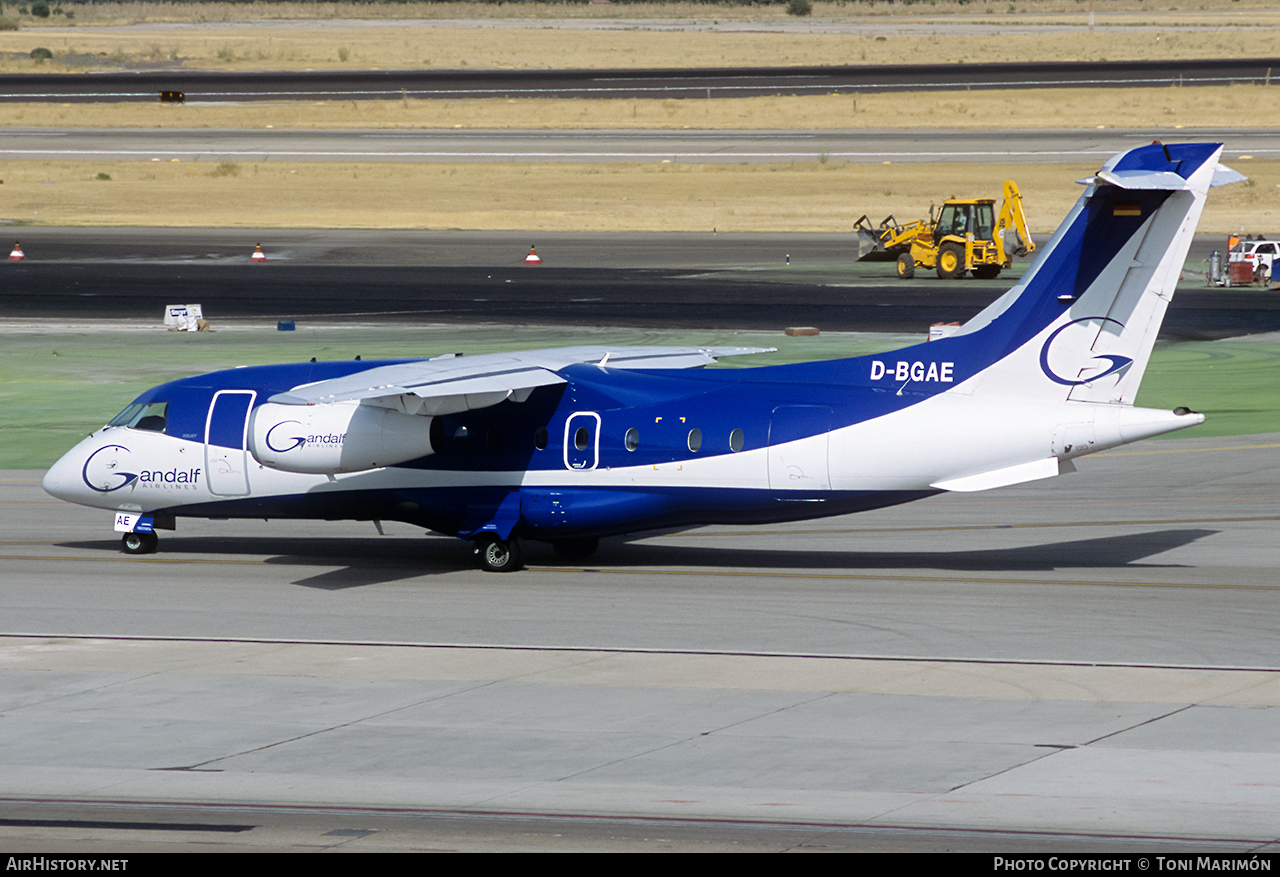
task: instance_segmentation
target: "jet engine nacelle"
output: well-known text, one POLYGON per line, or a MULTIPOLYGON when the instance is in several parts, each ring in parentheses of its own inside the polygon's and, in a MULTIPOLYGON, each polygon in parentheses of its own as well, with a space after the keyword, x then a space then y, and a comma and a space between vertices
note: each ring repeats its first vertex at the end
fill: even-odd
POLYGON ((392 410, 350 402, 308 405, 288 405, 268 402, 254 410, 249 431, 249 450, 262 465, 282 471, 315 474, 355 472, 383 467, 423 457, 432 453, 430 438, 431 417, 405 414, 392 410))

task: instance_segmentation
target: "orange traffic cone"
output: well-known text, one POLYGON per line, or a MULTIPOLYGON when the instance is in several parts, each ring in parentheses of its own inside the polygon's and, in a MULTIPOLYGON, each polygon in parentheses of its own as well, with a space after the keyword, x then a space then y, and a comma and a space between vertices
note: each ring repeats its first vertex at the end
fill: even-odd
POLYGON ((527 266, 534 266, 543 264, 541 258, 536 253, 536 251, 532 245, 530 251, 523 263, 527 266))
POLYGON ((14 249, 13 249, 8 257, 10 261, 15 261, 24 260, 26 257, 22 250, 18 241, 15 241, 14 249))
POLYGON ((261 243, 257 244, 253 253, 250 258, 250 262, 264 262, 268 260, 261 248, 261 243))

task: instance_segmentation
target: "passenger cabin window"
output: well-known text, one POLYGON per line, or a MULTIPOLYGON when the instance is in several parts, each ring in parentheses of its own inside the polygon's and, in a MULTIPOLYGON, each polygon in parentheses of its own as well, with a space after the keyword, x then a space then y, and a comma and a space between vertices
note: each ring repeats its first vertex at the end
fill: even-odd
POLYGON ((731 431, 729 440, 730 450, 735 453, 741 451, 744 446, 744 435, 743 430, 738 427, 731 431))
POLYGON ((535 430, 534 439, 534 445, 537 450, 541 451, 547 448, 549 440, 549 431, 544 427, 539 427, 535 430))
POLYGON ((639 434, 637 428, 632 427, 625 432, 624 442, 626 450, 630 452, 637 450, 639 443, 639 434))
POLYGON ((688 433, 688 447, 691 452, 696 452, 700 450, 702 443, 702 434, 700 429, 694 428, 688 433))
POLYGON ((168 402, 135 403, 126 407, 123 411, 109 422, 107 426, 124 426, 130 428, 164 433, 166 427, 168 402))

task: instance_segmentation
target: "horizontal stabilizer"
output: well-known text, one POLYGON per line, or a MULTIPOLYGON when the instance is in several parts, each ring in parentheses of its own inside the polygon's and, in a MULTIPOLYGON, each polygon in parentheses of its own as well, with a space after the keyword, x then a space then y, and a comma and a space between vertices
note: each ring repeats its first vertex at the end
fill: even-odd
POLYGON ((1246 181, 1247 177, 1232 169, 1224 165, 1219 164, 1215 169, 1210 188, 1246 181))
POLYGON ((1109 184, 1127 190, 1150 190, 1173 191, 1190 190, 1189 181, 1176 173, 1168 171, 1158 171, 1136 170, 1116 171, 1100 170, 1096 176, 1096 183, 1109 184))

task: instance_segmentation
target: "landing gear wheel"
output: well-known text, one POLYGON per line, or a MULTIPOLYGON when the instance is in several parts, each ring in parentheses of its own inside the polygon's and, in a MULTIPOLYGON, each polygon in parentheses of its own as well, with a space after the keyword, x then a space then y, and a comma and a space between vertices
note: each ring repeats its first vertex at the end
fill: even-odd
POLYGON ((491 572, 509 572, 519 570, 522 566, 522 553, 519 542, 515 539, 503 540, 491 535, 477 540, 477 550, 483 570, 491 572))
POLYGON ((914 276, 915 264, 914 260, 909 253, 904 253, 898 257, 897 264, 897 276, 901 279, 910 279, 914 276))
POLYGON ((964 249, 954 243, 944 243, 941 248, 938 255, 937 268, 938 277, 942 279, 956 279, 962 277, 966 271, 964 261, 964 249))
POLYGON ((558 540, 551 543, 558 557, 567 561, 584 560, 592 556, 599 546, 599 538, 582 538, 558 540))
POLYGON ((122 551, 127 554, 136 555, 149 554, 155 552, 158 546, 158 535, 151 533, 128 532, 124 534, 121 541, 122 551))

